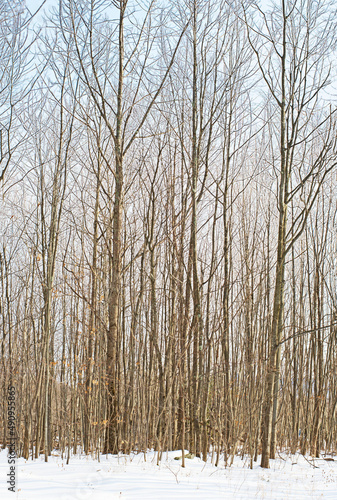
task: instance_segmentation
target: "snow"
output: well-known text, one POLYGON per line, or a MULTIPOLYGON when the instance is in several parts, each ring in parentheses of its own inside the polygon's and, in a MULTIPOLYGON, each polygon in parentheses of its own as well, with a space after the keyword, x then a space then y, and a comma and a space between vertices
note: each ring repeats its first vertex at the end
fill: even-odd
POLYGON ((134 499, 159 500, 200 499, 211 500, 218 499, 227 500, 252 499, 281 500, 292 499, 301 500, 316 499, 337 500, 337 460, 331 461, 306 459, 300 455, 285 455, 271 462, 271 468, 267 470, 260 467, 257 461, 250 470, 248 458, 236 457, 232 466, 226 468, 223 459, 218 467, 213 466, 210 460, 205 464, 200 458, 186 459, 186 469, 181 468, 181 462, 173 458, 181 455, 181 451, 164 453, 161 463, 157 466, 157 452, 147 452, 145 461, 144 454, 133 454, 129 456, 101 456, 100 462, 84 455, 71 456, 69 466, 55 450, 46 464, 43 456, 36 460, 17 459, 16 465, 17 483, 17 492, 13 493, 7 490, 6 475, 9 471, 7 460, 7 453, 4 449, 0 454, 0 500, 93 500, 134 499))

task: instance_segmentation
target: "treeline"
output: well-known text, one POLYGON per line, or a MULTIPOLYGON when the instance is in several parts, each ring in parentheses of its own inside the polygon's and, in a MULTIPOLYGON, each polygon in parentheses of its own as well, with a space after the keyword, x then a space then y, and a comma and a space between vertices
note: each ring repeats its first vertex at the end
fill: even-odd
POLYGON ((49 456, 55 447, 69 458, 71 450, 94 454, 157 450, 187 449, 206 460, 210 452, 216 465, 223 454, 227 464, 240 451, 267 468, 278 449, 304 453, 336 452, 337 424, 336 166, 337 156, 333 61, 336 36, 335 6, 310 0, 281 0, 269 11, 249 2, 196 0, 165 2, 126 0, 61 0, 39 25, 21 0, 0 1, 0 112, 1 246, 0 250, 1 404, 1 444, 7 446, 7 386, 15 386, 17 450, 24 457, 49 456))

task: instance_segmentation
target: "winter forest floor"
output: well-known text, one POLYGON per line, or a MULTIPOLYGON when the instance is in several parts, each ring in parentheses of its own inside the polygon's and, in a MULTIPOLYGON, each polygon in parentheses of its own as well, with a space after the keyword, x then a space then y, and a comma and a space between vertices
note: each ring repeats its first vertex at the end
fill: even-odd
POLYGON ((159 466, 157 466, 157 453, 147 452, 145 461, 144 454, 125 456, 101 456, 100 462, 84 455, 71 456, 69 465, 55 451, 46 464, 43 455, 36 461, 17 459, 17 493, 7 491, 6 478, 9 467, 7 460, 7 451, 0 451, 0 499, 5 500, 85 500, 142 499, 151 500, 186 499, 225 500, 254 499, 279 500, 294 499, 299 500, 318 499, 337 500, 337 460, 329 461, 318 459, 305 458, 300 455, 285 455, 271 462, 271 468, 267 470, 254 463, 251 471, 248 458, 236 457, 232 466, 225 468, 223 459, 217 468, 209 461, 205 464, 200 458, 186 459, 186 469, 181 468, 181 462, 173 458, 182 455, 179 451, 165 453, 159 466))

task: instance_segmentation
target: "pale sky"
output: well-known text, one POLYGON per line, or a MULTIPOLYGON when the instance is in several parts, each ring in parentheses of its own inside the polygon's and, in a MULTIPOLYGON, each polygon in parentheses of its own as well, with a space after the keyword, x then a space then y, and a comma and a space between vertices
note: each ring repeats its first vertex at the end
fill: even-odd
MULTIPOLYGON (((34 12, 43 4, 43 0, 26 0, 26 4, 32 13, 34 12)), ((57 6, 59 0, 46 0, 45 4, 42 10, 51 6, 57 6)), ((269 7, 270 5, 270 1, 268 0, 262 0, 261 2, 260 0, 260 5, 264 7, 269 7)))
MULTIPOLYGON (((26 0, 26 4, 29 9, 34 14, 43 3, 43 0, 26 0)), ((58 4, 58 0, 46 0, 44 6, 39 13, 37 17, 41 16, 42 13, 44 9, 49 7, 53 5, 55 6, 58 4)))

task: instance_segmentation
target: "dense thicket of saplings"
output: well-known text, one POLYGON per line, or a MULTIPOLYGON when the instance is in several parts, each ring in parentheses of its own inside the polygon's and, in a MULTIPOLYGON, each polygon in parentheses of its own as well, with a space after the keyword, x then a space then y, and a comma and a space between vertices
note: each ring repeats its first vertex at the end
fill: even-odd
POLYGON ((223 453, 227 464, 240 451, 267 467, 278 449, 308 453, 336 452, 337 366, 336 223, 337 152, 333 62, 336 36, 335 7, 309 0, 278 0, 270 11, 244 2, 185 0, 156 2, 131 0, 63 0, 43 18, 32 17, 23 0, 0 3, 0 179, 2 192, 0 217, 1 445, 9 445, 7 403, 9 386, 15 388, 15 415, 18 455, 47 458, 56 447, 69 457, 71 450, 94 454, 157 450, 186 449, 207 461, 210 451, 217 465, 223 453))

